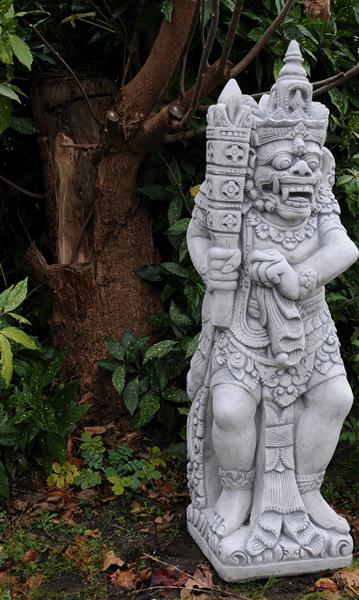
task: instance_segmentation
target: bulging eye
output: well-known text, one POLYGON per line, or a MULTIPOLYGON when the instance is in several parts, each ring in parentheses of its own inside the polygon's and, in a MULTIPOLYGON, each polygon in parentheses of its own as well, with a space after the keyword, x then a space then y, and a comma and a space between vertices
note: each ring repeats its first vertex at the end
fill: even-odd
POLYGON ((315 171, 319 166, 319 162, 320 161, 311 159, 312 160, 309 160, 307 164, 308 164, 309 168, 313 171, 315 171))
POLYGON ((286 155, 280 155, 282 156, 278 156, 273 159, 272 164, 276 169, 281 170, 289 169, 292 163, 291 158, 286 155))

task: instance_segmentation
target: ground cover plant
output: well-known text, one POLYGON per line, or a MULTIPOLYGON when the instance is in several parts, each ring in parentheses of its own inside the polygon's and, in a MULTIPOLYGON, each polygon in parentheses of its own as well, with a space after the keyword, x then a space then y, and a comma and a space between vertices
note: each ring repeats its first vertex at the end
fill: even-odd
MULTIPOLYGON (((289 39, 298 39, 318 95, 331 109, 328 143, 337 160, 336 195, 342 208, 342 219, 354 241, 359 242, 358 79, 357 74, 359 15, 358 1, 340 0, 331 2, 332 16, 326 20, 316 18, 309 5, 328 3, 268 1, 252 3, 227 0, 201 2, 198 29, 180 59, 171 55, 171 74, 182 73, 169 86, 154 77, 161 90, 145 119, 167 115, 168 121, 132 164, 134 135, 145 123, 119 110, 120 90, 133 81, 147 58, 161 24, 175 26, 177 1, 43 2, 3 0, 0 7, 0 211, 1 253, 0 338, 2 376, 0 394, 0 600, 17 598, 99 600, 110 598, 207 598, 339 600, 358 597, 358 567, 343 572, 229 586, 220 582, 186 534, 185 422, 189 404, 185 391, 185 376, 198 339, 203 284, 190 263, 185 238, 196 192, 203 178, 205 109, 217 95, 222 80, 204 93, 194 82, 213 73, 200 58, 213 37, 209 64, 214 65, 234 37, 230 56, 224 54, 226 69, 240 64, 253 46, 260 50, 253 60, 245 65, 237 80, 245 93, 257 94, 271 88, 289 39), (58 228, 56 199, 65 199, 74 192, 76 230, 68 237, 69 227, 58 228), (89 263, 97 269, 99 286, 86 285, 89 263), (279 14, 281 22, 263 46, 263 36, 279 14), (137 289, 134 298, 128 296, 128 282, 137 289), (193 104, 185 92, 197 90, 193 104), (70 71, 81 81, 82 92, 70 71)), ((348 518, 357 543, 359 486, 355 482, 359 464, 359 424, 356 404, 344 427, 338 452, 325 480, 324 497, 348 518)), ((350 383, 358 396, 359 340, 359 272, 356 266, 328 286, 327 297, 338 328, 350 383)), ((193 0, 182 0, 187 9, 193 0)))

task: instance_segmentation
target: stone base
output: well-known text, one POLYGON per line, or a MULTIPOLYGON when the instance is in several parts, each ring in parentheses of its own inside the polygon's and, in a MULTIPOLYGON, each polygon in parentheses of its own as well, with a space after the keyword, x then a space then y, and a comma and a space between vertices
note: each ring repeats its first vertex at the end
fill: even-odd
POLYGON ((221 562, 216 554, 211 548, 196 528, 191 523, 187 523, 188 532, 204 554, 211 563, 219 576, 224 580, 228 582, 236 582, 269 577, 272 576, 283 576, 298 575, 308 573, 313 573, 328 570, 336 570, 345 567, 350 566, 352 561, 352 555, 344 556, 320 558, 316 558, 271 562, 242 566, 229 565, 221 562))

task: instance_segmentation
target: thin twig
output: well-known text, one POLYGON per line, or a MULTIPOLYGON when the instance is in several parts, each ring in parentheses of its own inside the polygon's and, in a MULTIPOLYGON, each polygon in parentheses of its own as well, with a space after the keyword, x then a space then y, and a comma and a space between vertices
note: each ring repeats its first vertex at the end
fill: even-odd
POLYGON ((190 129, 185 131, 181 131, 177 133, 171 134, 166 135, 164 139, 164 143, 172 143, 186 139, 191 139, 206 132, 206 130, 207 126, 205 125, 195 129, 190 129))
POLYGON ((208 61, 213 45, 217 29, 219 17, 219 0, 212 0, 212 6, 211 23, 209 31, 201 58, 194 92, 191 101, 189 108, 181 122, 181 126, 190 121, 195 112, 200 101, 203 82, 204 75, 208 66, 208 61))
MULTIPOLYGON (((202 589, 206 589, 206 591, 211 591, 212 593, 220 591, 223 595, 232 597, 233 598, 238 598, 238 600, 248 600, 245 596, 241 595, 241 596, 226 591, 217 586, 213 588, 208 588, 204 586, 203 581, 200 580, 193 575, 190 575, 189 573, 178 567, 146 553, 143 553, 141 558, 143 557, 152 560, 152 561, 163 565, 177 571, 182 574, 186 576, 193 581, 198 583, 202 589)), ((189 589, 183 586, 157 586, 154 588, 152 587, 145 590, 139 590, 137 593, 141 591, 146 591, 156 589, 172 589, 189 589)))
POLYGON ((315 90, 313 94, 313 98, 319 96, 336 87, 346 84, 348 80, 359 75, 359 63, 347 71, 341 74, 341 77, 332 82, 322 86, 315 90))
POLYGON ((230 55, 231 50, 233 46, 235 35, 242 11, 244 3, 244 0, 236 0, 236 2, 228 30, 224 43, 221 55, 219 60, 218 71, 219 73, 224 74, 226 65, 230 55))
POLYGON ((98 123, 102 125, 101 121, 97 118, 94 112, 93 108, 84 88, 82 84, 70 66, 65 60, 46 39, 43 35, 37 28, 35 25, 28 23, 29 27, 34 30, 37 35, 42 41, 50 51, 63 65, 71 75, 76 82, 87 104, 92 117, 98 123))
POLYGON ((196 12, 192 24, 192 28, 188 40, 187 44, 186 49, 183 56, 181 69, 180 71, 179 82, 180 96, 183 97, 185 93, 185 79, 187 63, 188 55, 190 46, 193 39, 194 33, 195 33, 200 16, 201 8, 201 0, 196 0, 196 12))
POLYGON ((1 175, 0 176, 0 180, 16 190, 20 193, 34 199, 41 199, 45 198, 45 194, 31 192, 25 189, 14 182, 1 175))
POLYGON ((232 78, 235 78, 247 68, 257 56, 272 36, 277 30, 287 15, 293 4, 295 0, 287 0, 283 8, 276 18, 269 27, 266 31, 257 42, 240 62, 232 68, 231 75, 232 78))

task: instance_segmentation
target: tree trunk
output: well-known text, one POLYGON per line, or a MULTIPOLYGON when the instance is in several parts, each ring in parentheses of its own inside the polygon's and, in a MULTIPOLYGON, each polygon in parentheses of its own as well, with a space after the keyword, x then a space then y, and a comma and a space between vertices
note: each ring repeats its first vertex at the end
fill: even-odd
MULTIPOLYGON (((109 382, 108 373, 97 367, 96 360, 106 356, 105 337, 111 335, 118 339, 126 329, 142 335, 149 334, 148 316, 161 310, 158 295, 152 287, 137 276, 133 271, 146 263, 158 262, 159 257, 152 240, 151 219, 145 206, 136 198, 136 185, 138 172, 143 156, 130 150, 125 141, 119 141, 116 132, 116 146, 108 141, 109 135, 91 116, 83 96, 73 80, 63 79, 38 81, 33 93, 34 115, 39 130, 47 200, 48 228, 41 253, 33 244, 28 253, 28 267, 49 284, 53 294, 54 308, 50 325, 55 346, 67 349, 66 373, 81 379, 83 395, 108 411, 117 397, 109 382)), ((114 84, 108 81, 84 80, 83 84, 95 114, 102 121, 113 96, 114 84)), ((120 408, 116 400, 115 413, 120 408)))

